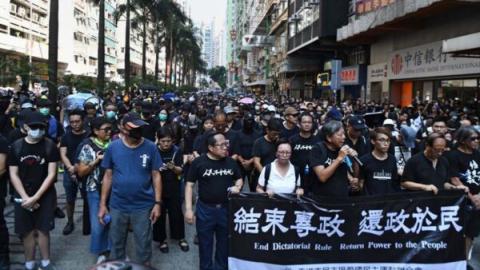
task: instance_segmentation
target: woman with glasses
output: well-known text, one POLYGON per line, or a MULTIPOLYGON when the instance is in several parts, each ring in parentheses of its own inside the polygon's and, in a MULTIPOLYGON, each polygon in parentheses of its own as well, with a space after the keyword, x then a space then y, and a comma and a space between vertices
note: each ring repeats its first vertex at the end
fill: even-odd
POLYGON ((90 251, 94 254, 98 256, 97 263, 101 263, 107 259, 110 252, 111 245, 108 236, 108 226, 103 226, 99 221, 97 217, 99 206, 102 180, 105 170, 101 168, 100 164, 102 161, 104 153, 110 143, 112 124, 106 118, 98 117, 91 120, 91 126, 92 130, 91 137, 84 142, 79 152, 77 162, 77 172, 79 176, 86 179, 85 185, 87 196, 89 209, 91 232, 91 238, 90 251))
POLYGON ((163 253, 169 253, 166 231, 166 216, 168 212, 169 225, 171 238, 179 241, 180 249, 185 252, 189 250, 189 246, 185 238, 185 232, 184 219, 182 211, 181 190, 181 186, 180 175, 182 174, 183 156, 181 149, 173 144, 173 133, 168 125, 159 129, 156 134, 158 149, 164 165, 160 169, 162 181, 162 190, 163 206, 161 209, 160 219, 153 226, 153 240, 160 243, 159 249, 163 253))
POLYGON ((256 191, 259 193, 266 193, 270 196, 276 193, 296 193, 299 197, 305 193, 302 187, 300 174, 298 170, 290 161, 292 153, 292 146, 286 139, 280 139, 276 147, 276 159, 271 163, 266 165, 262 170, 259 177, 256 191))
POLYGON ((451 175, 450 182, 458 189, 464 189, 467 193, 472 207, 466 208, 471 210, 467 212, 467 219, 465 231, 466 239, 466 246, 467 258, 470 259, 473 245, 473 239, 480 234, 480 162, 479 141, 480 135, 476 129, 470 126, 471 127, 461 127, 456 134, 457 147, 446 155, 449 162, 451 175))

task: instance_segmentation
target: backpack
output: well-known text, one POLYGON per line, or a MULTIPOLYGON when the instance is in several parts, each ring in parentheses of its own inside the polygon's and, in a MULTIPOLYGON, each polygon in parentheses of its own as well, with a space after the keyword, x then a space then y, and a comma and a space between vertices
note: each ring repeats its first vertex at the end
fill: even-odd
MULTIPOLYGON (((271 165, 273 163, 270 163, 265 166, 265 172, 264 179, 265 177, 264 187, 264 191, 266 191, 268 185, 269 177, 270 179, 271 165)), ((300 174, 300 170, 295 166, 294 165, 295 175, 295 181, 299 178, 300 174)))

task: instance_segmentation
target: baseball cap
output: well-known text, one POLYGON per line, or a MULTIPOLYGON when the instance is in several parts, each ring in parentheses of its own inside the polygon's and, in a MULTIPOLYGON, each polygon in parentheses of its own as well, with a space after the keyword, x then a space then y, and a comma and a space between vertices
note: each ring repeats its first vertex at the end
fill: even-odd
POLYGON ((225 114, 228 114, 235 113, 235 111, 232 106, 226 106, 224 109, 225 114))
POLYGON ((298 111, 293 107, 287 107, 284 112, 285 117, 287 115, 297 115, 298 113, 298 111))
POLYGON ((148 123, 142 120, 138 114, 129 112, 131 113, 126 113, 122 120, 122 123, 123 125, 128 124, 133 128, 138 128, 142 126, 148 125, 148 123))
POLYGON ((269 112, 276 112, 276 110, 275 106, 271 105, 268 105, 267 110, 269 112))
POLYGON ((28 126, 39 125, 46 127, 47 125, 47 120, 45 116, 39 112, 35 111, 30 111, 32 112, 28 112, 25 116, 25 119, 24 123, 28 126))
POLYGON ((354 115, 349 118, 348 123, 350 125, 355 129, 358 130, 365 129, 366 127, 365 122, 362 116, 354 115))
POLYGON ((386 125, 396 125, 396 124, 395 120, 391 119, 385 119, 383 122, 384 127, 386 125))
POLYGON ((52 103, 49 99, 45 98, 39 98, 36 103, 37 107, 48 107, 52 105, 52 103))

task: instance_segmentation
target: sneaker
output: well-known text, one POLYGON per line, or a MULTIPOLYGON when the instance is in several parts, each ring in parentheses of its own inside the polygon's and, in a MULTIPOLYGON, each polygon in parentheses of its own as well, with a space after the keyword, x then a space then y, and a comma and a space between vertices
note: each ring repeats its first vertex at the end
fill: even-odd
POLYGON ((56 270, 56 267, 52 265, 54 264, 50 263, 46 266, 42 266, 38 267, 38 270, 56 270))
POLYGON ((101 256, 98 256, 96 264, 99 264, 104 263, 107 259, 108 258, 104 255, 99 255, 101 256))
POLYGON ((67 223, 64 228, 63 231, 63 235, 68 235, 72 233, 74 229, 74 224, 72 223, 67 223))
POLYGON ((32 268, 27 268, 25 265, 24 268, 26 270, 38 270, 39 268, 37 263, 36 262, 32 268))

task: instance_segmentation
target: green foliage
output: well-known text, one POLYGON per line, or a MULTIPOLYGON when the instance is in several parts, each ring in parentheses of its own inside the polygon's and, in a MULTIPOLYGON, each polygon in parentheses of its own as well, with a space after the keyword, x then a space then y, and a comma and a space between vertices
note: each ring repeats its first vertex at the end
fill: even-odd
POLYGON ((227 75, 226 68, 222 66, 217 66, 208 70, 208 74, 212 80, 219 84, 219 86, 223 89, 227 88, 226 87, 226 83, 227 75))

